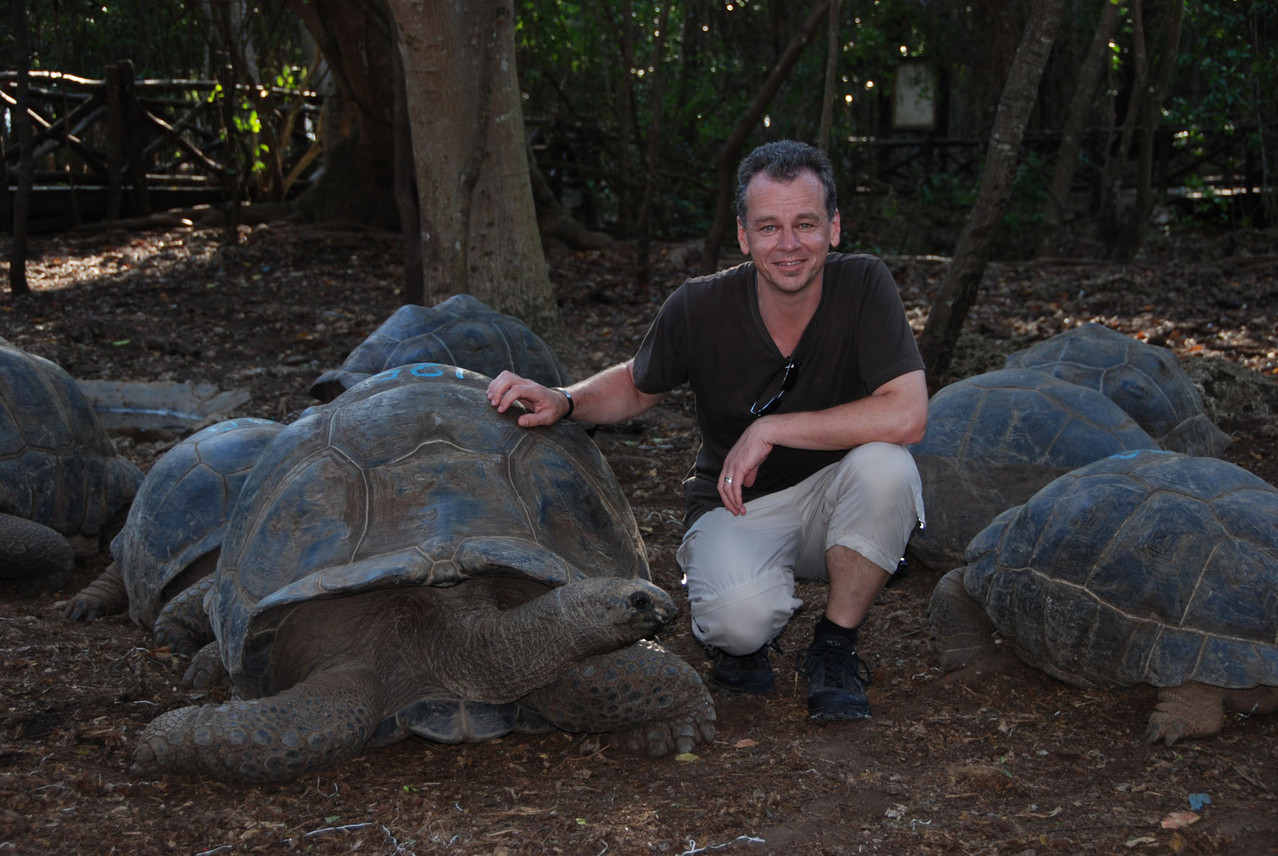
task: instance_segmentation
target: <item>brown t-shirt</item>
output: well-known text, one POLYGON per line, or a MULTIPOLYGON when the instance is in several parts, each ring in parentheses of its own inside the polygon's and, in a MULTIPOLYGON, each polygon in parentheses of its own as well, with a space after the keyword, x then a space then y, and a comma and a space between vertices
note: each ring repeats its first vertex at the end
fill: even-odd
MULTIPOLYGON (((759 314, 754 263, 747 263, 713 275, 686 280, 665 302, 634 358, 634 378, 639 389, 646 393, 665 393, 687 382, 695 395, 702 444, 685 485, 687 526, 705 511, 721 505, 716 484, 725 456, 754 418, 749 410, 792 356, 779 353, 759 314)), ((831 253, 824 269, 821 303, 792 354, 798 366, 793 381, 773 413, 819 410, 868 396, 885 382, 924 367, 894 281, 884 262, 872 256, 831 253)), ((846 454, 846 450, 816 451, 776 446, 761 466, 755 484, 742 492, 746 500, 792 486, 846 454)))

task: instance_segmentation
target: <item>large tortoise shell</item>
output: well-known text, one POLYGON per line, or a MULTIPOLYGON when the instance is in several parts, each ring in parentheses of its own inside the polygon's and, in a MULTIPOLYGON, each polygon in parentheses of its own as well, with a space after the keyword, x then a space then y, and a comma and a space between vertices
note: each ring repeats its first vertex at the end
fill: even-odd
POLYGON ((1278 684, 1278 490, 1253 474, 1219 459, 1152 451, 1122 454, 1089 464, 1051 482, 1023 505, 1003 513, 969 544, 964 586, 1025 661, 1073 684, 1176 686, 1190 680, 1231 688, 1278 684))
POLYGON ((123 518, 144 476, 137 466, 119 455, 89 403, 69 374, 54 362, 21 350, 0 338, 0 512, 38 522, 70 538, 84 537, 93 541, 115 517, 123 518))
POLYGON ((322 373, 311 386, 311 395, 322 401, 329 401, 367 377, 392 367, 423 362, 432 362, 459 366, 493 378, 503 370, 509 370, 548 386, 564 386, 570 379, 552 349, 517 318, 497 312, 471 295, 459 294, 430 307, 412 304, 402 306, 350 353, 340 368, 322 373))
POLYGON ((1099 324, 1091 323, 1068 330, 1007 357, 1004 367, 1039 370, 1070 382, 1097 390, 1115 402, 1166 449, 1193 455, 1219 456, 1232 440, 1207 417, 1198 390, 1173 353, 1167 349, 1138 340, 1099 324))
POLYGON ((111 552, 128 592, 130 618, 143 627, 150 630, 167 601, 197 580, 188 578, 192 569, 201 568, 200 577, 213 571, 234 502, 258 457, 284 426, 270 419, 238 418, 209 425, 170 448, 150 467, 129 511, 124 527, 111 543, 111 552))
POLYGON ((940 389, 930 400, 926 439, 909 447, 919 467, 928 525, 911 540, 910 551, 918 559, 933 567, 953 567, 961 562, 966 543, 1004 509, 1019 504, 1057 476, 1102 457, 1128 450, 1160 447, 1125 411, 1101 393, 1040 372, 1024 369, 1004 369, 970 377, 940 389))
POLYGON ((232 514, 208 607, 225 663, 238 689, 247 696, 270 694, 270 651, 277 629, 293 607, 317 598, 343 597, 394 586, 451 586, 479 576, 509 581, 507 596, 514 603, 583 576, 649 577, 647 558, 637 523, 606 461, 580 425, 562 422, 548 428, 525 429, 516 424, 518 406, 500 415, 485 398, 488 378, 456 367, 434 363, 387 369, 283 429, 256 465, 232 514))

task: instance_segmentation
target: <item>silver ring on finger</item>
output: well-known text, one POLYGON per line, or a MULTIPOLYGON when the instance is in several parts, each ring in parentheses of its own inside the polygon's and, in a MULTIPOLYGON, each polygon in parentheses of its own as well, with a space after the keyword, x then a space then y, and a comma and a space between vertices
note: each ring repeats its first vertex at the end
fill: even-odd
POLYGON ((732 477, 724 477, 723 482, 730 485, 734 482, 732 477))

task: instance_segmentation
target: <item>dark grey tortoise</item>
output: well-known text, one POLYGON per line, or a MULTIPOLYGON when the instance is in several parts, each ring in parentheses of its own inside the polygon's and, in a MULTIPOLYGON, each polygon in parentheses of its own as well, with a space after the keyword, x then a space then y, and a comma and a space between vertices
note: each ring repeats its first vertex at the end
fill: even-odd
POLYGON ((1173 353, 1165 348, 1140 341, 1099 324, 1090 323, 1066 331, 1009 356, 1004 367, 1039 370, 1068 381, 1097 390, 1115 402, 1155 439, 1163 449, 1194 455, 1219 456, 1232 441, 1206 414, 1200 393, 1173 353))
POLYGON ((369 376, 396 366, 424 362, 432 362, 459 366, 493 378, 503 370, 510 370, 548 386, 565 386, 571 381, 553 350, 517 318, 497 312, 473 296, 460 293, 434 306, 404 305, 354 349, 340 368, 323 373, 311 386, 311 395, 325 403, 369 376))
POLYGON ((927 526, 910 540, 908 553, 927 566, 948 569, 962 563, 965 545, 1001 511, 1026 501, 1035 491, 1058 476, 1101 457, 1132 449, 1160 447, 1123 409, 1099 392, 1036 371, 1004 369, 970 377, 940 389, 929 402, 927 435, 922 442, 910 446, 921 475, 927 526))
POLYGON ((95 555, 123 523, 143 475, 137 466, 120 456, 72 377, 56 363, 21 350, 0 338, 0 579, 26 591, 58 587, 70 571, 77 557, 95 555))
POLYGON ((254 464, 284 425, 256 418, 238 418, 213 424, 182 440, 162 455, 148 471, 135 498, 125 524, 111 544, 112 562, 105 572, 64 606, 64 614, 75 620, 87 620, 127 610, 131 619, 145 629, 154 631, 156 643, 188 656, 213 639, 202 602, 221 550, 231 510, 254 464))
POLYGON ((1082 467, 1051 482, 1022 506, 1006 511, 970 543, 966 565, 943 576, 931 599, 931 626, 946 671, 966 665, 995 650, 997 632, 1025 662, 1075 686, 1127 687, 1143 683, 1159 687, 1159 700, 1149 719, 1146 740, 1171 744, 1187 736, 1216 734, 1222 727, 1226 708, 1246 713, 1278 711, 1278 489, 1239 467, 1214 458, 1146 451, 1117 455, 1082 467))
POLYGON ((650 582, 645 550, 632 513, 603 457, 580 426, 570 423, 529 430, 518 427, 514 411, 499 415, 486 401, 487 378, 452 366, 417 364, 380 373, 285 428, 258 461, 234 510, 207 604, 221 656, 240 700, 168 711, 146 727, 133 757, 136 775, 175 770, 237 782, 289 779, 413 734, 448 742, 484 740, 513 731, 613 732, 628 747, 658 754, 688 751, 714 734, 712 701, 694 668, 646 638, 668 624, 677 611, 671 597, 650 582))

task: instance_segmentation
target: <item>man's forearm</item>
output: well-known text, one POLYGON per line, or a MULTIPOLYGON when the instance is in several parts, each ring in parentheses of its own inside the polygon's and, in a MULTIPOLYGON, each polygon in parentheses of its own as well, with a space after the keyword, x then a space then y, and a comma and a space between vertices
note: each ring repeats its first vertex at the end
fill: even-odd
POLYGON ((665 396, 642 393, 635 385, 630 363, 622 363, 610 367, 580 382, 567 387, 575 405, 573 419, 600 424, 614 424, 641 414, 660 402, 665 396))
POLYGON ((906 445, 923 440, 927 414, 927 391, 923 371, 918 371, 894 379, 868 397, 824 410, 768 416, 760 420, 759 428, 764 430, 767 442, 792 448, 822 450, 852 448, 870 442, 885 442, 906 445))

